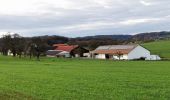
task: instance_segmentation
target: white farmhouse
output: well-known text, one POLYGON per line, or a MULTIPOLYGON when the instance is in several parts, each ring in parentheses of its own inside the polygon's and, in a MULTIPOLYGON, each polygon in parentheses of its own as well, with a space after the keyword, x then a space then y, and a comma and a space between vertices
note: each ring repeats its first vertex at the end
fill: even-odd
POLYGON ((93 51, 92 52, 93 58, 100 59, 106 59, 121 60, 131 60, 138 59, 151 60, 151 56, 150 51, 143 47, 139 45, 109 45, 105 46, 100 46, 96 49, 93 51))

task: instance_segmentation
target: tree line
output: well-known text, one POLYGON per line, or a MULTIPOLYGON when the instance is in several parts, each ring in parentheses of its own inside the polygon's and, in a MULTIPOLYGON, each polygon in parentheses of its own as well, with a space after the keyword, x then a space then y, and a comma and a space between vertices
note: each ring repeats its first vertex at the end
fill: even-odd
POLYGON ((23 37, 16 33, 17 34, 12 34, 8 33, 8 34, 2 36, 2 38, 0 38, 0 50, 1 54, 5 56, 12 55, 14 57, 20 57, 18 58, 25 57, 29 57, 31 59, 32 57, 36 57, 39 61, 40 56, 45 56, 47 50, 53 49, 52 45, 56 43, 62 43, 60 42, 64 43, 68 41, 68 39, 64 37, 56 36, 45 36, 29 37, 23 37))

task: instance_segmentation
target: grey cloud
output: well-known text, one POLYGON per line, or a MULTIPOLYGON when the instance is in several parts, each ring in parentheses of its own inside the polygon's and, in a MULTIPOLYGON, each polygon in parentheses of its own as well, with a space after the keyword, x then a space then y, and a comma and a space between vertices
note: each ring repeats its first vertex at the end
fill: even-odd
POLYGON ((168 0, 162 0, 164 1, 156 0, 145 0, 143 1, 150 2, 151 5, 147 6, 140 3, 140 0, 107 0, 111 2, 106 6, 103 4, 94 3, 93 0, 89 0, 85 1, 86 0, 81 0, 78 2, 77 0, 73 0, 74 4, 77 4, 74 6, 80 5, 80 6, 72 8, 61 8, 56 6, 51 3, 48 4, 42 3, 41 6, 44 10, 44 13, 37 16, 38 15, 22 15, 24 16, 18 15, 0 15, 0 31, 12 31, 21 33, 26 36, 37 35, 43 35, 47 34, 51 35, 56 34, 54 35, 75 36, 95 35, 100 34, 132 34, 140 32, 170 30, 169 20, 170 18, 165 16, 170 16, 170 6, 169 8, 170 1, 168 0), (129 25, 124 25, 119 23, 130 20, 138 20, 142 19, 159 19, 161 20, 157 20, 135 23, 133 26, 129 21, 129 25))

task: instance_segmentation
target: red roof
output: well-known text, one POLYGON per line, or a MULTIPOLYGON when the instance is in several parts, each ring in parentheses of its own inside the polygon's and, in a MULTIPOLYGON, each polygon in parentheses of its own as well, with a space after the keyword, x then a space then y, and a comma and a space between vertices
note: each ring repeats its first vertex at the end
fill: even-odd
POLYGON ((53 44, 53 47, 64 46, 69 46, 66 44, 53 44))
POLYGON ((60 50, 70 52, 74 49, 78 47, 77 45, 70 45, 72 46, 67 45, 65 46, 59 46, 54 50, 60 50))

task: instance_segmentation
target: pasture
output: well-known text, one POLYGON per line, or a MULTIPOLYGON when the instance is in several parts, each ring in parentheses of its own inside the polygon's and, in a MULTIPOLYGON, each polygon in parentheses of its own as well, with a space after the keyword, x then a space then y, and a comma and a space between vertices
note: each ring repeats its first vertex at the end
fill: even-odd
POLYGON ((159 55, 164 58, 170 58, 170 40, 162 40, 160 41, 156 41, 148 43, 143 44, 143 46, 150 50, 152 53, 152 54, 156 54, 159 55))
POLYGON ((159 61, 155 62, 149 61, 118 61, 92 60, 70 59, 42 58, 41 61, 31 60, 25 58, 21 59, 9 57, 0 56, 0 99, 7 100, 54 100, 116 100, 170 100, 170 61, 159 61))

